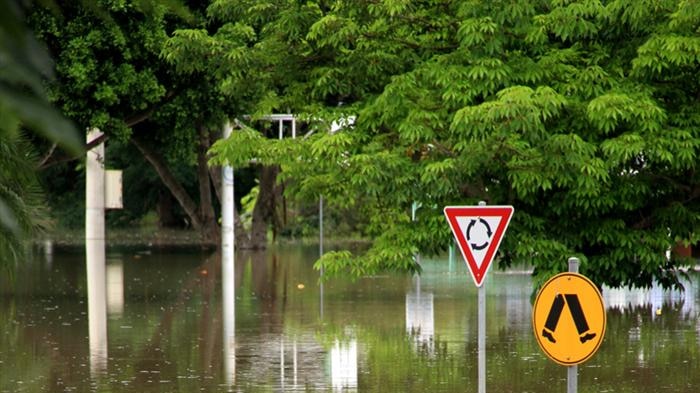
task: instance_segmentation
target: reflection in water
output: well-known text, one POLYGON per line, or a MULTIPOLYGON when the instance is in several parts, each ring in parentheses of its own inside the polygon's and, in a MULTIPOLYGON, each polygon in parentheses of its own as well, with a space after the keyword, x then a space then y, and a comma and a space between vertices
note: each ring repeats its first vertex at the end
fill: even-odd
POLYGON ((406 314, 406 330, 408 334, 414 337, 420 342, 428 344, 432 347, 434 332, 434 297, 432 292, 425 292, 421 291, 420 282, 420 276, 414 279, 415 285, 413 290, 407 293, 405 302, 406 314))
POLYGON ((632 290, 624 288, 610 288, 604 285, 602 293, 605 303, 608 309, 616 309, 624 313, 643 307, 650 307, 650 315, 653 320, 663 315, 664 308, 673 305, 679 306, 683 315, 695 317, 697 312, 697 285, 694 281, 682 280, 685 291, 671 290, 665 290, 655 282, 650 289, 638 289, 632 290))
MULTIPOLYGON (((292 365, 292 383, 291 390, 297 390, 299 381, 298 382, 299 374, 298 346, 296 337, 293 342, 291 347, 292 365)), ((287 378, 286 376, 287 368, 287 364, 285 363, 286 357, 287 345, 285 345, 284 337, 281 338, 280 345, 280 383, 283 391, 286 389, 287 378)))
POLYGON ((356 391, 358 386, 358 367, 357 340, 354 339, 350 341, 342 343, 337 339, 332 347, 330 356, 331 360, 331 378, 332 386, 334 391, 356 391))
MULTIPOLYGON (((124 393, 131 392, 311 391, 416 392, 458 392, 476 390, 476 291, 463 264, 457 264, 453 274, 447 260, 423 260, 421 280, 403 275, 385 275, 356 280, 332 279, 324 285, 324 318, 319 320, 320 290, 312 265, 318 255, 316 248, 291 246, 266 252, 237 255, 234 280, 224 278, 219 255, 151 253, 139 258, 119 257, 122 263, 108 263, 109 282, 122 281, 122 312, 109 320, 109 359, 87 343, 88 323, 83 283, 87 277, 82 253, 77 256, 56 252, 51 269, 42 263, 22 265, 13 291, 0 276, 0 392, 47 392, 86 391, 124 393), (234 282, 236 298, 221 295, 234 282)), ((683 291, 604 289, 608 320, 607 336, 596 355, 579 370, 581 391, 656 393, 663 391, 695 393, 700 382, 700 321, 698 317, 698 274, 692 271, 683 291)), ((490 392, 558 392, 566 390, 565 372, 541 353, 532 332, 530 298, 533 283, 528 275, 492 272, 487 295, 488 369, 490 392)))
POLYGON ((49 268, 50 269, 53 263, 53 241, 50 239, 46 239, 44 242, 44 246, 43 248, 44 252, 44 256, 47 268, 49 268))
POLYGON ((222 261, 222 302, 223 336, 224 365, 225 379, 228 386, 233 386, 236 381, 236 348, 235 325, 235 280, 234 263, 233 259, 224 259, 222 261))
MULTIPOLYGON (((697 285, 697 279, 683 280, 684 291, 672 290, 665 290, 657 284, 648 289, 616 289, 604 287, 603 292, 604 301, 608 309, 608 320, 615 316, 629 315, 626 319, 627 346, 626 351, 633 355, 637 367, 644 369, 658 367, 654 365, 664 357, 659 354, 670 348, 677 346, 687 348, 692 348, 691 354, 697 353, 697 348, 700 344, 700 322, 697 311, 698 304, 697 285), (680 333, 684 330, 695 324, 695 334, 689 342, 684 342, 690 337, 680 333), (693 321, 687 326, 688 321, 693 321)), ((690 359, 685 357, 679 362, 678 366, 688 364, 690 359)), ((695 361, 696 355, 690 355, 695 361)))
POLYGON ((298 354, 297 341, 295 340, 293 344, 293 380, 294 388, 296 389, 298 385, 298 354))
POLYGON ((87 259, 87 284, 89 335, 90 365, 91 375, 96 376, 104 374, 107 369, 108 352, 106 294, 105 239, 86 239, 87 259))
POLYGON ((280 381, 283 391, 285 387, 285 349, 284 338, 282 338, 280 344, 280 381))
POLYGON ((110 262, 106 267, 106 274, 107 290, 106 294, 107 300, 107 314, 121 316, 124 310, 124 272, 123 262, 120 258, 119 260, 110 261, 110 262))

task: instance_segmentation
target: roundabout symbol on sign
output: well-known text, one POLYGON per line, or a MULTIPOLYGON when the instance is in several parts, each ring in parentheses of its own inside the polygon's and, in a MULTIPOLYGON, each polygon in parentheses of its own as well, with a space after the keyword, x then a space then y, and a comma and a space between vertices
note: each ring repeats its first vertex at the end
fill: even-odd
MULTIPOLYGON (((489 225, 487 221, 482 218, 478 218, 479 222, 486 228, 486 233, 487 237, 482 244, 470 243, 473 250, 482 250, 488 247, 491 238, 493 234, 489 225)), ((466 238, 471 242, 473 238, 472 237, 471 232, 477 222, 478 221, 472 218, 468 226, 466 232, 466 238)))

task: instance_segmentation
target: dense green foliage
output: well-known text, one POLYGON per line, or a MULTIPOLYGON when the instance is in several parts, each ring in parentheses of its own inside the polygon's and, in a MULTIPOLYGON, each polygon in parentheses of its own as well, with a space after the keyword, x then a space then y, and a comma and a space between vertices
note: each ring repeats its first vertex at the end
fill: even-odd
POLYGON ((319 263, 329 273, 371 274, 381 270, 419 270, 413 254, 443 252, 452 240, 441 210, 447 204, 514 204, 516 212, 500 253, 500 267, 521 263, 534 265, 539 280, 565 268, 566 257, 577 254, 584 260, 582 271, 600 284, 623 285, 677 284, 677 269, 690 261, 664 255, 674 245, 700 241, 700 180, 697 171, 700 146, 700 118, 697 114, 700 6, 693 0, 413 1, 215 1, 191 6, 191 13, 169 1, 104 1, 93 7, 85 3, 61 5, 59 14, 36 8, 30 22, 56 59, 57 82, 49 84, 50 99, 79 124, 102 127, 110 136, 132 142, 156 170, 195 225, 210 228, 214 220, 209 177, 203 167, 203 149, 211 143, 226 115, 242 122, 231 140, 214 146, 215 163, 282 165, 286 195, 307 201, 323 196, 330 204, 367 219, 365 234, 374 240, 374 246, 360 256, 345 252, 328 253, 319 263), (294 112, 303 120, 304 139, 276 141, 265 137, 254 120, 272 112, 294 112), (198 177, 199 197, 182 187, 188 175, 176 176, 181 168, 198 177), (325 132, 339 119, 346 123, 342 132, 325 132), (412 203, 421 205, 415 223, 409 217, 412 203))
MULTIPOLYGON (((101 129, 109 139, 106 166, 124 169, 127 207, 123 213, 112 214, 119 222, 133 225, 139 216, 149 211, 159 211, 162 225, 187 224, 210 235, 216 225, 209 178, 205 159, 200 159, 208 148, 210 135, 219 136, 224 110, 228 103, 211 94, 206 75, 184 78, 160 56, 169 35, 176 29, 193 26, 204 26, 207 22, 197 5, 187 10, 179 0, 158 0, 108 1, 96 2, 71 2, 58 4, 58 12, 36 6, 29 15, 29 21, 37 36, 46 43, 55 61, 56 79, 47 84, 51 100, 67 116, 83 128, 95 127, 101 129)), ((82 196, 83 191, 75 187, 82 177, 82 165, 57 164, 45 171, 45 182, 54 194, 50 199, 63 224, 80 224, 82 213, 73 201, 82 196), (57 181, 56 177, 74 179, 66 182, 57 181)), ((54 155, 46 166, 62 161, 62 157, 54 155)))
POLYGON ((42 81, 53 77, 52 63, 47 53, 24 23, 24 12, 19 1, 3 0, 0 4, 4 11, 0 20, 0 66, 3 71, 0 75, 0 130, 4 133, 14 134, 23 127, 58 143, 76 153, 79 149, 80 144, 75 133, 74 126, 49 104, 42 81))
POLYGON ((42 82, 53 77, 50 58, 24 24, 24 12, 21 2, 10 0, 1 0, 0 7, 3 11, 0 17, 0 264, 8 263, 19 259, 25 249, 25 242, 46 227, 47 221, 41 193, 35 171, 37 159, 34 147, 29 142, 31 134, 44 138, 32 138, 38 143, 52 142, 73 153, 80 151, 80 145, 74 126, 49 104, 42 82))
POLYGON ((25 253, 26 242, 46 229, 49 224, 44 203, 42 191, 35 172, 36 156, 31 145, 23 135, 9 135, 0 129, 0 225, 0 265, 20 260, 25 253))
POLYGON ((215 73, 223 92, 240 84, 257 83, 258 108, 304 113, 320 131, 324 121, 357 115, 356 122, 341 133, 318 132, 302 141, 270 141, 249 130, 236 133, 230 141, 214 147, 220 158, 241 165, 253 158, 283 164, 290 194, 310 196, 324 195, 335 204, 352 207, 372 218, 366 230, 375 244, 366 254, 354 256, 347 252, 328 253, 319 263, 329 272, 349 271, 367 275, 385 269, 416 270, 413 253, 438 253, 452 241, 441 207, 487 200, 488 204, 514 204, 516 212, 501 249, 500 267, 519 263, 534 264, 539 280, 564 269, 568 255, 583 257, 582 272, 601 284, 646 286, 657 280, 665 285, 677 284, 676 268, 688 262, 665 254, 675 243, 692 244, 700 239, 700 205, 698 85, 700 6, 696 1, 659 0, 569 1, 407 1, 307 3, 280 1, 242 3, 217 0, 208 11, 228 24, 210 35, 202 31, 196 40, 222 49, 229 57, 215 73), (410 221, 409 210, 414 200, 422 205, 415 223, 410 221))
POLYGON ((64 114, 85 128, 92 127, 100 128, 111 135, 125 138, 129 133, 127 123, 134 122, 133 118, 159 104, 168 93, 166 84, 169 80, 167 70, 160 66, 158 57, 160 46, 166 38, 168 8, 155 6, 145 10, 140 6, 142 2, 104 1, 93 7, 81 2, 73 2, 62 5, 58 14, 46 8, 36 7, 28 17, 37 37, 46 42, 55 61, 57 79, 48 85, 51 100, 64 114))

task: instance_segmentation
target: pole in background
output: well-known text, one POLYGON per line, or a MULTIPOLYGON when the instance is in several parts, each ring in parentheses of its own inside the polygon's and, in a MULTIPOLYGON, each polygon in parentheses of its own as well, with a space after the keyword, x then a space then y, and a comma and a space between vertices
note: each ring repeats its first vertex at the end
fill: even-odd
MULTIPOLYGON (((89 333, 90 363, 91 374, 97 374, 106 372, 108 354, 106 297, 105 234, 105 180, 104 157, 104 143, 101 143, 87 152, 86 163, 86 219, 85 224, 87 289, 88 295, 88 311, 89 333)), ((90 143, 103 135, 101 131, 93 128, 87 132, 87 143, 90 143)))
MULTIPOLYGON (((411 219, 414 223, 417 219, 417 211, 421 206, 421 204, 415 201, 413 201, 411 209, 411 219)), ((415 255, 414 253, 414 260, 419 266, 420 264, 421 260, 420 254, 416 253, 415 255)), ((420 277, 418 277, 419 283, 420 281, 420 277)))
MULTIPOLYGON (((578 380, 578 365, 567 366, 567 393, 577 393, 578 380)), ((568 259, 568 272, 579 273, 579 268, 580 260, 574 257, 568 259)))
MULTIPOLYGON (((319 199, 319 256, 322 256, 324 253, 324 246, 323 242, 324 240, 323 223, 324 217, 323 219, 324 211, 323 213, 324 201, 323 196, 320 196, 319 199)), ((321 269, 321 274, 323 274, 323 269, 321 269)))
MULTIPOLYGON (((324 200, 322 194, 319 198, 319 258, 323 256, 324 252, 324 248, 323 245, 324 241, 323 236, 323 210, 324 200)), ((320 278, 321 276, 320 285, 320 318, 323 319, 324 309, 324 286, 323 282, 324 274, 324 269, 321 265, 320 272, 320 278)))
MULTIPOLYGON (((235 275, 234 271, 235 255, 234 216, 234 179, 233 168, 226 164, 222 169, 222 293, 224 348, 224 362, 227 382, 230 386, 235 383, 236 358, 235 337, 235 275)), ((228 121, 224 127, 223 139, 227 139, 232 133, 232 124, 228 121)))
MULTIPOLYGON (((484 281, 481 286, 478 286, 478 393, 486 393, 486 355, 485 351, 486 327, 486 277, 484 277, 484 281)), ((486 206, 486 201, 481 201, 477 204, 480 206, 486 206)))

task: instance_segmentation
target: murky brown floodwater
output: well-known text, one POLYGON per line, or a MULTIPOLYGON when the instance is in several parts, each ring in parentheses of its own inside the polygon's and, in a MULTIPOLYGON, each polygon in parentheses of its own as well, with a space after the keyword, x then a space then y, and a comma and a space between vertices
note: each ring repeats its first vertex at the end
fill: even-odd
MULTIPOLYGON (((423 260, 425 272, 420 278, 390 275, 352 281, 336 280, 325 283, 322 294, 312 267, 318 247, 289 246, 256 254, 237 254, 236 264, 235 342, 225 342, 219 257, 193 253, 125 252, 108 251, 107 274, 108 341, 106 363, 90 355, 88 332, 85 265, 83 252, 55 254, 50 260, 41 255, 19 267, 13 282, 0 278, 0 392, 262 392, 295 391, 428 392, 477 392, 477 293, 463 263, 450 264, 447 260, 423 260)), ((692 274, 685 293, 605 290, 608 323, 605 340, 597 354, 579 368, 579 392, 699 392, 700 388, 700 334, 698 274, 692 274)), ((531 329, 531 283, 528 274, 490 272, 487 284, 487 392, 566 392, 566 370, 546 358, 539 349, 531 329)))

